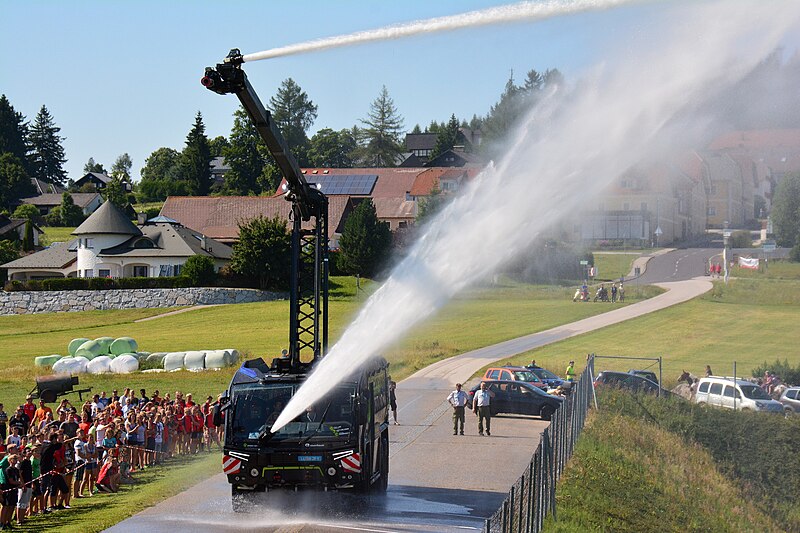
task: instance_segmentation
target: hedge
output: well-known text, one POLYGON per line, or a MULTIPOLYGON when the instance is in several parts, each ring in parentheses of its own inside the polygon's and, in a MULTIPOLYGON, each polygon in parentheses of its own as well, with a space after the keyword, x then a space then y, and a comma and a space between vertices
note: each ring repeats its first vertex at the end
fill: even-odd
POLYGON ((7 282, 3 289, 8 292, 17 291, 46 291, 69 290, 96 290, 129 289, 178 288, 193 287, 191 280, 185 276, 161 277, 115 278, 55 278, 40 280, 19 281, 15 280, 7 282))

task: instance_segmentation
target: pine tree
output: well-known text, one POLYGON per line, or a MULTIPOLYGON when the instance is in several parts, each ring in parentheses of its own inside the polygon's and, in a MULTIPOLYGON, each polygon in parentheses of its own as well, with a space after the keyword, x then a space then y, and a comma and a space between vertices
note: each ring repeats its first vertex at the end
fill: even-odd
POLYGON ((104 167, 101 163, 96 163, 92 156, 84 166, 83 171, 85 173, 95 173, 106 174, 106 171, 104 167))
POLYGON ((389 95, 387 88, 383 86, 380 95, 373 101, 367 118, 360 121, 366 126, 361 132, 362 156, 364 165, 378 167, 395 167, 402 151, 401 136, 403 128, 403 118, 399 115, 392 99, 389 95))
POLYGON ((44 105, 43 105, 36 117, 30 132, 30 141, 33 152, 32 161, 33 177, 63 186, 66 181, 67 175, 63 167, 67 160, 62 143, 64 138, 59 136, 60 128, 56 126, 52 116, 44 105))
POLYGON ((205 196, 209 192, 212 179, 210 166, 211 160, 209 141, 205 134, 205 127, 202 119, 202 115, 198 110, 193 127, 187 136, 185 147, 181 155, 180 170, 180 177, 189 182, 193 195, 205 196))
POLYGON ((25 170, 23 164, 16 155, 10 152, 0 153, 0 208, 8 209, 21 198, 33 196, 35 192, 29 176, 25 170))
POLYGON ((5 95, 0 96, 0 154, 7 153, 13 154, 21 164, 26 174, 31 174, 29 135, 28 126, 23 115, 15 110, 5 95))
POLYGON ((29 252, 34 250, 34 237, 33 222, 29 219, 25 222, 24 234, 24 238, 22 242, 22 247, 23 251, 29 252))
POLYGON ((439 130, 435 147, 431 155, 431 159, 432 159, 451 149, 456 145, 464 143, 463 135, 461 135, 459 123, 454 114, 453 114, 447 124, 439 130))
POLYGON ((301 166, 306 165, 309 140, 306 133, 317 118, 317 106, 310 100, 308 96, 291 77, 283 81, 275 96, 270 98, 270 108, 273 118, 280 129, 291 151, 301 166))
POLYGON ((131 175, 132 161, 129 154, 125 153, 117 157, 112 167, 110 176, 119 180, 124 183, 131 184, 132 182, 131 175))

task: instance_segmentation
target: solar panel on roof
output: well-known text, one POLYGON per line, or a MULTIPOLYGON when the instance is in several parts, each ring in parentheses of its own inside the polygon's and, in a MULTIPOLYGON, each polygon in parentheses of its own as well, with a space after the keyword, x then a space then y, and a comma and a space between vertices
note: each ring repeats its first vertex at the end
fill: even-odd
POLYGON ((378 175, 353 175, 347 174, 331 175, 317 174, 319 175, 307 176, 308 180, 319 185, 323 193, 327 195, 358 195, 365 196, 370 195, 377 180, 378 175))

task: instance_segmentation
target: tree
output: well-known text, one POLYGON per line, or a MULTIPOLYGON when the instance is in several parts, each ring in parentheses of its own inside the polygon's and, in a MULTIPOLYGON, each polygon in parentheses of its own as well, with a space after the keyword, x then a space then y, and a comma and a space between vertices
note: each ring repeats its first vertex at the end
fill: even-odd
POLYGON ((209 140, 209 145, 210 151, 212 158, 220 157, 223 156, 223 151, 229 144, 228 140, 223 136, 218 136, 213 139, 209 140))
POLYGON ((33 251, 35 247, 34 242, 34 234, 33 223, 29 218, 25 224, 24 233, 24 237, 22 243, 22 250, 28 252, 33 251))
POLYGON ((284 220, 277 217, 273 218, 257 217, 239 224, 239 239, 233 246, 233 251, 230 265, 232 270, 238 274, 257 281, 260 288, 284 288, 288 286, 290 259, 291 261, 291 239, 284 220))
POLYGON ((350 168, 354 167, 354 154, 358 146, 356 140, 352 135, 350 130, 344 129, 338 132, 328 128, 324 128, 316 133, 310 140, 310 147, 308 153, 309 165, 317 167, 350 168))
POLYGON ((234 112, 234 123, 229 138, 229 143, 223 150, 222 154, 230 169, 225 175, 224 193, 229 194, 244 195, 259 192, 260 188, 258 180, 263 172, 268 160, 266 155, 268 151, 257 130, 244 109, 241 107, 234 112))
POLYGON ((101 193, 105 201, 111 201, 114 205, 124 211, 129 204, 128 196, 125 190, 125 186, 118 177, 114 177, 106 186, 101 193))
POLYGON ((458 121, 454 114, 453 114, 447 124, 439 130, 435 147, 431 155, 431 159, 432 159, 453 148, 459 141, 463 144, 465 141, 460 132, 460 126, 458 121))
POLYGON ((189 182, 192 193, 201 196, 208 195, 212 180, 210 165, 212 159, 208 140, 205 134, 205 128, 201 113, 198 111, 192 128, 187 136, 186 143, 180 159, 180 177, 189 182))
POLYGON ((32 176, 48 182, 59 184, 63 186, 66 181, 67 175, 63 167, 67 160, 62 143, 64 138, 59 136, 60 128, 56 126, 52 116, 44 105, 43 105, 36 117, 30 132, 30 141, 33 152, 32 157, 32 176))
POLYGON ((419 207, 416 222, 418 225, 428 221, 437 214, 445 202, 445 198, 438 186, 435 186, 429 195, 420 199, 418 203, 419 207))
POLYGON ((110 176, 119 180, 124 183, 132 184, 131 175, 132 161, 129 154, 125 153, 117 157, 112 167, 110 176))
POLYGON ((307 153, 309 140, 306 133, 317 118, 317 106, 310 100, 308 96, 292 78, 287 78, 282 83, 275 96, 270 98, 270 109, 274 120, 279 127, 289 147, 301 166, 305 166, 307 162, 307 153))
POLYGON ((95 173, 106 174, 106 171, 104 167, 101 163, 96 163, 92 156, 84 166, 83 171, 85 173, 95 173))
POLYGON ((394 167, 402 151, 401 136, 403 128, 403 119, 398 113, 393 101, 389 95, 387 88, 383 86, 380 94, 372 103, 367 118, 360 121, 366 126, 361 132, 362 158, 362 163, 367 166, 382 167, 394 167))
POLYGON ((33 205, 29 204, 22 204, 17 207, 13 213, 13 218, 22 219, 36 220, 40 218, 40 213, 37 207, 33 205))
POLYGON ((388 223, 379 221, 371 199, 365 199, 356 207, 347 219, 339 243, 341 251, 337 264, 345 273, 370 277, 375 275, 384 262, 391 246, 392 238, 388 223))
POLYGON ((193 255, 188 258, 181 270, 181 275, 189 278, 193 286, 207 286, 212 284, 216 277, 214 261, 210 256, 200 255, 193 255))
POLYGON ((412 129, 411 134, 421 134, 422 132, 422 131, 419 124, 415 124, 414 128, 412 129))
POLYGON ((5 208, 9 208, 21 198, 32 196, 35 192, 29 176, 25 169, 23 164, 15 154, 11 152, 0 153, 0 207, 5 208))
POLYGON ((779 184, 774 194, 771 217, 776 238, 779 246, 792 247, 800 243, 800 173, 786 175, 779 184))
POLYGON ((17 159, 27 174, 31 174, 29 135, 28 126, 23 115, 15 111, 14 107, 10 103, 6 96, 2 95, 0 98, 0 154, 9 153, 13 154, 17 159))
MULTIPOLYGON (((0 240, 0 264, 4 264, 15 260, 20 257, 19 248, 18 250, 19 243, 11 240, 0 240)), ((7 269, 0 269, 0 282, 6 283, 7 279, 7 269)))
POLYGON ((75 227, 83 223, 84 217, 82 209, 75 204, 71 194, 65 191, 62 195, 62 201, 60 207, 60 219, 62 227, 75 227))

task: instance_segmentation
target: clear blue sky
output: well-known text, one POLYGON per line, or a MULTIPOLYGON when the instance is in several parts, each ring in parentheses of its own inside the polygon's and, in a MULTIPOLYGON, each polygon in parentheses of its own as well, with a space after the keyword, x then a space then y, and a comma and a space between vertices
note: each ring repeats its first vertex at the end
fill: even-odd
MULTIPOLYGON (((235 46, 245 54, 313 39, 512 3, 489 0, 408 0, 401 2, 354 0, 238 1, 37 1, 4 0, 0 9, 4 23, 0 38, 0 92, 31 121, 44 103, 64 135, 69 178, 78 179, 89 156, 110 168, 117 156, 127 151, 133 159, 135 180, 146 157, 162 145, 181 150, 197 110, 203 114, 209 137, 229 134, 237 98, 213 94, 198 83, 204 68, 219 61, 235 46)), ((519 81, 529 69, 559 68, 570 79, 608 54, 625 53, 617 37, 646 30, 646 20, 663 8, 663 4, 628 7, 534 22, 471 29, 249 63, 244 66, 252 83, 265 103, 285 78, 292 77, 318 106, 318 117, 309 134, 327 126, 338 130, 357 123, 385 83, 409 129, 456 114, 460 119, 484 114, 497 99, 512 69, 519 81)))

